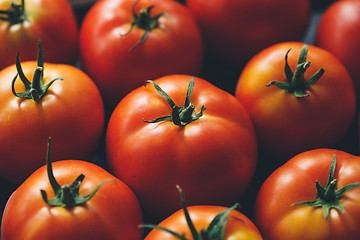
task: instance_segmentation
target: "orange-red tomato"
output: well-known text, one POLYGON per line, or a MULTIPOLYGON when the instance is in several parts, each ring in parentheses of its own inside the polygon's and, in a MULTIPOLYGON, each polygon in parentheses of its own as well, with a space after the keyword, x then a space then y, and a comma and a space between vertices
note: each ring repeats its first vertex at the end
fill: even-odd
POLYGON ((348 1, 338 1, 329 6, 323 14, 317 26, 314 42, 318 46, 334 54, 345 66, 348 70, 355 84, 358 94, 360 93, 360 72, 358 55, 360 55, 360 44, 359 46, 360 38, 360 1, 348 1))
MULTIPOLYGON (((44 149, 41 144, 52 136, 54 146, 53 159, 57 160, 69 158, 78 159, 90 159, 98 144, 104 127, 104 109, 100 92, 90 78, 82 71, 74 66, 61 64, 51 64, 45 62, 43 68, 43 79, 46 85, 52 80, 59 77, 64 79, 55 81, 49 88, 42 98, 38 100, 21 98, 14 95, 12 91, 12 81, 18 72, 15 65, 9 66, 0 72, 0 157, 0 176, 10 182, 18 184, 25 180, 29 175, 43 164, 44 149)), ((27 79, 32 82, 35 70, 38 65, 36 61, 26 61, 21 64, 23 72, 27 79)), ((13 86, 16 92, 22 92, 26 89, 18 76, 13 86)))
POLYGON ((155 78, 169 74, 179 73, 188 74, 199 74, 201 70, 203 57, 203 45, 199 29, 189 10, 176 1, 160 0, 104 0, 96 2, 86 15, 80 30, 80 50, 81 66, 97 84, 103 96, 105 104, 112 110, 124 96, 132 90, 144 84, 146 80, 155 78), (139 42, 144 37, 143 43, 139 42))
POLYGON ((286 42, 273 45, 265 49, 252 58, 241 73, 236 89, 236 96, 248 112, 255 126, 259 143, 259 148, 272 156, 286 160, 300 152, 314 148, 334 146, 344 135, 354 121, 356 108, 355 89, 351 78, 346 68, 334 55, 318 47, 308 45, 307 55, 302 57, 299 65, 300 52, 306 50, 302 42, 286 42), (319 77, 317 81, 313 82, 313 76, 319 77), (283 85, 283 89, 274 84, 283 85))
POLYGON ((261 187, 256 199, 255 208, 255 222, 264 238, 268 240, 337 240, 342 239, 355 240, 360 239, 360 189, 359 185, 360 179, 360 157, 342 151, 330 149, 315 149, 297 155, 275 171, 269 176, 261 187), (316 186, 318 183, 321 188, 330 186, 326 191, 322 190, 318 191, 316 186), (318 206, 311 206, 306 202, 313 202, 317 199, 318 206), (331 169, 335 155, 336 161, 333 170, 333 176, 331 176, 331 169), (345 186, 350 186, 350 188, 343 192, 345 186))
MULTIPOLYGON (((223 240, 261 240, 263 239, 257 228, 252 221, 243 214, 237 210, 233 210, 229 213, 229 217, 224 231, 223 240)), ((199 233, 201 229, 207 229, 215 216, 227 209, 226 207, 218 206, 213 206, 200 205, 194 206, 187 207, 190 217, 191 218, 195 228, 199 233)), ((193 240, 191 232, 186 220, 183 209, 177 211, 161 222, 158 226, 168 229, 182 235, 189 240, 193 240)), ((177 240, 179 239, 167 232, 157 229, 153 229, 145 238, 145 240, 177 240)))
POLYGON ((145 211, 158 218, 165 217, 180 208, 177 191, 174 186, 179 185, 183 187, 190 205, 197 204, 228 205, 236 202, 248 186, 253 176, 257 160, 257 145, 255 133, 250 119, 246 111, 235 97, 202 79, 188 75, 168 75, 154 80, 159 87, 163 89, 178 107, 184 120, 202 115, 195 120, 176 125, 175 114, 172 120, 168 119, 164 121, 151 123, 143 121, 153 120, 177 112, 176 107, 172 109, 168 103, 150 83, 133 91, 122 100, 111 115, 106 134, 106 150, 108 163, 111 171, 131 188, 138 197, 145 211), (190 99, 186 98, 190 80, 194 78, 194 87, 190 99))
POLYGON ((42 198, 41 189, 47 193, 48 199, 54 198, 54 192, 48 178, 46 165, 36 171, 21 185, 15 191, 8 200, 4 212, 2 221, 1 232, 3 240, 75 240, 84 239, 121 240, 125 239, 132 240, 139 240, 143 238, 143 230, 137 226, 142 223, 142 212, 138 201, 136 197, 129 187, 100 167, 94 164, 85 161, 73 160, 64 160, 53 163, 53 173, 57 181, 60 186, 71 185, 77 177, 82 173, 85 177, 80 185, 78 196, 86 196, 92 192, 100 183, 107 180, 112 180, 102 184, 93 197, 84 203, 72 207, 52 206, 46 203, 42 198))
POLYGON ((78 54, 78 31, 76 18, 72 8, 67 0, 28 0, 24 1, 22 6, 22 0, 0 0, 0 11, 9 10, 10 14, 0 13, 0 43, 0 70, 14 63, 17 52, 20 52, 23 60, 32 60, 36 59, 37 47, 38 38, 42 39, 46 58, 48 62, 73 64, 76 62, 78 54), (10 15, 14 16, 9 18, 10 15))

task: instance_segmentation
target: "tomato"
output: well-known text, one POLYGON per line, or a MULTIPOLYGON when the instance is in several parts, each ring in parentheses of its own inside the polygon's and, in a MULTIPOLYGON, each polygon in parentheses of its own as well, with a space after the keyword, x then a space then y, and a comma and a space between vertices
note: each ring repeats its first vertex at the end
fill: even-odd
POLYGON ((138 226, 142 221, 142 215, 139 203, 135 195, 129 187, 99 166, 85 161, 75 160, 61 160, 52 165, 48 162, 48 167, 44 166, 35 171, 23 184, 16 189, 7 202, 2 221, 1 232, 3 240, 44 240, 51 239, 55 240, 66 239, 72 240, 79 239, 102 239, 107 240, 124 239, 141 240, 143 232, 138 226), (56 197, 53 191, 57 192, 56 197))
POLYGON ((174 73, 197 74, 201 71, 203 56, 203 49, 201 36, 197 25, 189 10, 176 1, 160 0, 106 0, 96 2, 86 15, 80 30, 80 48, 81 66, 98 85, 103 96, 106 105, 112 110, 125 95, 132 90, 144 84, 146 80, 174 73))
POLYGON ((238 65, 242 66, 254 55, 264 48, 276 43, 286 41, 301 41, 307 30, 310 20, 311 14, 310 1, 284 0, 215 0, 211 1, 205 0, 186 0, 186 5, 194 15, 199 25, 204 41, 206 52, 233 65, 238 65))
POLYGON ((78 54, 77 46, 78 30, 76 18, 72 8, 68 1, 64 0, 0 0, 0 51, 1 55, 0 60, 0 70, 7 66, 13 65, 17 52, 21 52, 22 60, 32 60, 36 59, 37 45, 38 39, 42 38, 46 58, 48 62, 57 63, 63 63, 72 64, 76 62, 78 54))
POLYGON ((255 205, 255 221, 264 238, 270 240, 274 239, 278 240, 287 239, 295 240, 300 239, 315 240, 356 239, 360 239, 360 231, 359 227, 360 221, 360 178, 360 157, 339 150, 327 149, 315 149, 297 155, 272 173, 260 188, 255 205))
POLYGON ((179 209, 178 198, 175 186, 180 184, 185 190, 190 204, 210 204, 221 205, 234 203, 249 185, 255 170, 257 157, 257 145, 255 133, 250 119, 244 108, 234 96, 216 87, 203 79, 187 75, 167 75, 134 90, 125 97, 118 105, 111 116, 106 133, 106 145, 107 161, 111 172, 120 179, 130 186, 138 197, 145 211, 155 218, 165 217, 179 209))
POLYGON ((305 45, 300 42, 287 42, 277 44, 265 49, 252 58, 241 73, 236 89, 236 96, 248 112, 253 121, 257 134, 260 149, 271 156, 285 160, 303 151, 321 147, 330 147, 339 142, 354 121, 356 104, 354 86, 351 78, 345 67, 335 56, 320 48, 310 45, 305 45))
POLYGON ((144 225, 146 227, 154 228, 145 238, 145 240, 176 240, 181 239, 185 240, 192 239, 230 240, 236 239, 237 240, 263 240, 257 228, 252 221, 243 214, 235 209, 238 205, 236 204, 229 208, 221 206, 207 205, 200 205, 187 207, 182 195, 183 209, 177 211, 161 222, 158 226, 144 225), (183 238, 179 238, 180 235, 183 238))
POLYGON ((0 176, 10 182, 19 184, 38 168, 43 165, 43 148, 39 146, 51 135, 54 147, 53 159, 57 160, 66 158, 83 159, 89 159, 95 151, 100 139, 104 126, 104 109, 102 99, 98 89, 91 79, 81 70, 71 65, 44 63, 41 56, 38 61, 27 61, 20 63, 20 56, 16 64, 3 69, 0 73, 0 99, 1 103, 0 110, 0 157, 0 176), (18 75, 25 75, 20 78, 30 81, 26 89, 18 75), (38 89, 33 92, 33 88, 38 89), (63 80, 58 79, 60 76, 63 80))
POLYGON ((317 26, 314 41, 316 45, 334 54, 345 66, 348 70, 355 84, 358 93, 360 90, 360 69, 358 66, 358 57, 360 53, 360 48, 359 44, 360 40, 360 1, 337 1, 327 8, 321 17, 317 26))

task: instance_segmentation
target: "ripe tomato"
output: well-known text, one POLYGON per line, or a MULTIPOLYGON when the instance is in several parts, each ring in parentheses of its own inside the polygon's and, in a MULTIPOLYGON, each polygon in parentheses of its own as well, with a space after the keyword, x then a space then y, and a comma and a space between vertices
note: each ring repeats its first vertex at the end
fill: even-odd
POLYGON ((250 58, 264 48, 276 43, 286 41, 299 41, 305 36, 310 19, 310 0, 301 1, 295 0, 210 0, 186 0, 186 5, 194 15, 199 25, 204 40, 205 48, 208 53, 234 65, 239 65, 243 66, 250 58))
POLYGON ((77 43, 78 33, 77 22, 72 8, 68 1, 64 0, 0 0, 0 51, 1 55, 0 60, 0 70, 7 66, 13 65, 17 52, 21 52, 22 60, 36 60, 37 44, 39 38, 43 39, 43 45, 47 61, 54 63, 64 63, 73 64, 77 59, 77 43))
POLYGON ((261 187, 255 203, 255 221, 264 238, 268 240, 296 239, 317 240, 360 239, 360 231, 359 227, 360 221, 360 178, 360 157, 352 155, 342 151, 329 149, 316 149, 299 154, 290 160, 271 174, 261 187))
POLYGON ((200 205, 187 207, 182 196, 183 209, 177 211, 161 222, 158 226, 144 225, 144 227, 154 228, 145 238, 145 240, 176 240, 180 239, 184 240, 193 239, 230 240, 263 240, 257 228, 252 221, 243 214, 235 209, 238 205, 236 204, 229 208, 221 206, 207 205, 200 205))
POLYGON ((119 240, 124 239, 138 240, 142 239, 142 231, 138 226, 142 221, 142 214, 138 200, 128 186, 97 165, 85 161, 75 160, 64 160, 53 163, 53 170, 49 162, 48 167, 44 166, 35 171, 10 197, 6 205, 2 221, 1 232, 3 240, 55 240, 66 239, 70 240, 87 239, 119 240), (54 190, 58 193, 55 198, 54 190), (67 196, 62 198, 59 196, 67 196))
POLYGON ((16 65, 9 66, 0 72, 0 99, 1 103, 0 110, 0 176, 13 183, 18 184, 24 180, 43 163, 43 149, 39 146, 51 135, 55 148, 53 155, 54 160, 67 158, 82 159, 89 159, 95 151, 103 131, 104 123, 104 108, 100 93, 96 86, 88 76, 81 70, 71 65, 43 63, 43 61, 28 61, 20 63, 19 57, 16 65), (17 76, 23 74, 22 79, 28 79, 29 85, 25 90, 24 84, 17 76), (64 80, 57 80, 46 90, 42 83, 47 85, 58 76, 64 80), (36 91, 31 90, 36 87, 36 91), (13 91, 18 95, 14 95, 13 91))
POLYGON ((287 160, 296 154, 309 149, 321 147, 329 147, 339 142, 351 125, 355 117, 355 92, 352 80, 348 72, 341 62, 334 56, 326 51, 317 47, 297 42, 287 42, 274 45, 265 49, 252 58, 245 67, 239 78, 236 90, 236 96, 246 109, 253 121, 257 134, 260 149, 273 156, 287 160))
POLYGON ((160 0, 109 0, 105 1, 98 1, 90 10, 85 17, 80 30, 80 54, 82 67, 98 85, 103 95, 105 103, 110 108, 114 108, 127 93, 143 84, 147 80, 174 73, 197 74, 201 71, 203 55, 202 39, 197 25, 189 10, 176 1, 160 0))
POLYGON ((359 46, 360 38, 360 1, 337 1, 328 8, 326 10, 321 17, 317 26, 315 37, 315 45, 316 45, 334 54, 345 66, 348 70, 355 84, 358 93, 360 93, 360 69, 358 65, 358 57, 360 54, 360 44, 359 46))
POLYGON ((252 178, 256 166, 257 154, 257 144, 254 130, 250 119, 244 108, 235 97, 202 79, 188 75, 167 75, 133 91, 124 98, 115 109, 110 119, 106 135, 106 148, 108 164, 112 172, 123 181, 128 184, 138 197, 145 211, 155 217, 165 217, 179 209, 178 197, 175 186, 180 184, 185 190, 190 204, 210 204, 221 205, 234 203, 245 190, 252 178), (162 89, 166 92, 171 99, 165 100, 162 95, 152 84, 162 89), (150 123, 146 121, 155 119, 164 121, 150 123), (169 107, 168 103, 173 101, 176 106, 169 107), (160 118, 167 115, 174 115, 172 117, 160 118))

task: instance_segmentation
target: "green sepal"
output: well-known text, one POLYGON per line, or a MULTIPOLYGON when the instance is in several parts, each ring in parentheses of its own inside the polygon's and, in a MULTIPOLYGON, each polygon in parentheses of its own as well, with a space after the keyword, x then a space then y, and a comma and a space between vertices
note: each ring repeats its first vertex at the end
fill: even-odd
POLYGON ((20 3, 13 1, 11 1, 10 6, 8 9, 4 10, 0 10, 0 20, 9 22, 12 24, 16 24, 24 22, 27 18, 25 12, 25 2, 26 1, 22 0, 22 2, 20 3))
POLYGON ((165 15, 168 15, 165 13, 161 13, 157 15, 152 17, 151 15, 151 11, 154 7, 154 5, 151 5, 147 8, 140 9, 139 14, 135 12, 135 7, 139 0, 135 0, 132 7, 132 12, 134 20, 131 24, 130 29, 124 34, 121 36, 125 36, 129 34, 135 26, 144 30, 144 33, 140 39, 130 50, 131 51, 133 50, 141 44, 143 43, 147 36, 149 32, 158 26, 158 22, 159 18, 165 15))
POLYGON ((306 201, 293 204, 292 206, 301 205, 305 206, 318 207, 322 207, 323 213, 325 220, 327 220, 329 213, 332 208, 336 209, 343 213, 344 211, 343 205, 340 201, 344 193, 360 186, 360 183, 355 183, 347 185, 340 189, 339 190, 336 188, 337 180, 334 175, 335 175, 336 159, 336 155, 334 155, 330 170, 328 181, 325 187, 320 186, 320 184, 316 180, 317 199, 313 201, 306 201))
POLYGON ((12 80, 12 92, 16 97, 28 99, 32 99, 39 102, 47 92, 49 88, 55 81, 64 79, 60 78, 56 78, 52 80, 46 85, 44 85, 43 73, 44 71, 44 62, 43 51, 40 38, 38 42, 38 47, 37 66, 34 73, 33 78, 31 82, 27 79, 22 69, 20 61, 19 53, 17 53, 16 58, 16 68, 18 72, 12 80), (18 77, 19 77, 25 87, 25 92, 16 92, 15 87, 15 83, 18 77))
POLYGON ((164 98, 171 108, 171 115, 159 117, 154 120, 143 120, 144 122, 151 123, 155 123, 165 121, 172 121, 175 125, 180 126, 185 126, 190 123, 198 119, 203 116, 203 113, 206 109, 204 105, 201 108, 200 112, 198 113, 195 112, 195 106, 191 102, 191 97, 194 86, 194 77, 192 77, 188 86, 185 102, 184 106, 182 107, 177 106, 167 93, 157 84, 151 80, 146 81, 147 83, 151 83, 159 94, 164 98))
MULTIPOLYGON (((191 232, 192 238, 195 240, 223 240, 225 228, 228 221, 230 212, 235 209, 239 207, 239 204, 237 203, 215 216, 209 225, 207 229, 202 229, 198 232, 195 227, 188 212, 183 193, 181 187, 177 186, 180 196, 181 203, 185 218, 191 232)), ((162 230, 169 233, 175 237, 181 240, 189 240, 185 236, 169 229, 164 228, 160 226, 149 224, 144 224, 139 227, 162 230)), ((238 220, 242 221, 241 219, 235 218, 238 220)))
POLYGON ((47 165, 47 172, 50 183, 55 195, 55 197, 51 199, 48 198, 46 191, 40 190, 42 198, 43 198, 44 202, 51 206, 58 206, 67 208, 71 208, 85 203, 91 199, 97 192, 102 185, 110 181, 115 181, 112 179, 108 179, 101 182, 89 195, 83 196, 79 196, 79 189, 85 177, 83 174, 80 174, 74 181, 70 186, 66 184, 62 186, 58 183, 54 176, 53 172, 52 165, 50 158, 50 137, 48 140, 46 161, 47 165))
POLYGON ((268 87, 273 85, 281 89, 286 91, 286 92, 294 94, 295 97, 300 98, 309 96, 308 90, 310 86, 316 83, 321 77, 324 73, 326 71, 322 68, 319 70, 307 80, 304 79, 304 75, 306 71, 312 64, 310 61, 306 61, 308 51, 308 47, 306 44, 302 47, 296 68, 294 74, 292 71, 288 63, 288 55, 291 49, 288 50, 285 55, 285 67, 284 69, 287 82, 272 81, 265 86, 268 87))

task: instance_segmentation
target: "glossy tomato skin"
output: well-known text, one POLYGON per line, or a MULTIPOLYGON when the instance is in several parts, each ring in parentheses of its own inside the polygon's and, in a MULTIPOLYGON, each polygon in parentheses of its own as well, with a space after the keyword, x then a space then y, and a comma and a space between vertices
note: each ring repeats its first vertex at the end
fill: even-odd
MULTIPOLYGON (((147 123, 142 120, 152 120, 158 117, 169 115, 171 108, 150 83, 133 91, 124 98, 115 109, 110 119, 106 136, 106 148, 108 164, 114 174, 131 187, 138 197, 145 211, 156 218, 164 218, 181 207, 175 186, 179 185, 183 187, 189 205, 196 204, 231 204, 235 202, 247 187, 254 173, 257 157, 257 144, 254 130, 250 118, 240 103, 233 96, 202 79, 195 77, 195 85, 191 100, 195 107, 195 111, 199 112, 202 105, 206 107, 203 116, 183 127, 176 126, 170 120, 158 123, 147 123)), ((191 75, 168 75, 154 80, 173 100, 179 107, 184 104, 186 93, 191 75)))
POLYGON ((103 184, 92 198, 84 204, 68 209, 60 206, 54 207, 47 205, 43 200, 41 196, 40 190, 45 190, 50 200, 54 195, 47 174, 46 166, 42 167, 35 172, 18 188, 14 192, 7 202, 4 212, 1 231, 3 240, 44 240, 51 239, 55 240, 66 239, 72 240, 79 239, 102 239, 106 240, 125 239, 131 239, 138 240, 142 239, 142 230, 137 227, 142 223, 142 215, 139 203, 136 197, 129 187, 103 169, 96 165, 85 161, 75 160, 64 160, 53 163, 53 171, 56 179, 60 185, 71 184, 80 174, 84 174, 85 177, 80 187, 79 195, 84 196, 89 194, 103 181, 109 179, 113 180, 103 184))
POLYGON ((290 67, 294 72, 303 43, 299 42, 286 42, 277 44, 265 49, 252 58, 245 67, 239 78, 236 89, 236 96, 247 110, 254 124, 257 134, 260 149, 274 157, 286 160, 303 151, 315 148, 334 146, 345 134, 354 120, 356 103, 354 86, 351 77, 343 65, 335 56, 324 50, 314 46, 308 45, 307 61, 311 61, 312 65, 305 72, 305 81, 322 67, 325 71, 321 78, 307 89, 309 96, 302 98, 296 98, 293 94, 274 86, 265 86, 272 81, 286 82, 284 70, 286 52, 290 49, 288 60, 290 67))
POLYGON ((132 90, 144 84, 146 80, 153 79, 165 75, 175 73, 198 74, 202 68, 203 52, 202 39, 197 25, 190 12, 178 2, 165 0, 141 0, 136 3, 135 8, 136 13, 145 8, 154 5, 151 11, 151 17, 163 13, 167 13, 158 19, 157 27, 150 31, 142 44, 131 50, 144 34, 144 30, 135 25, 129 33, 130 26, 134 19, 132 10, 135 0, 108 0, 97 2, 87 14, 82 24, 80 32, 80 53, 82 68, 94 79, 103 95, 105 103, 112 110, 122 98, 132 90))
MULTIPOLYGON (((255 240, 262 240, 262 237, 254 223, 242 213, 236 210, 232 210, 229 215, 229 219, 226 226, 223 240, 230 240, 234 239, 239 240, 246 240, 250 239, 255 240)), ((198 232, 202 229, 207 229, 211 222, 215 217, 218 214, 226 210, 226 207, 216 206, 198 205, 196 206, 191 206, 187 208, 193 223, 198 232)), ((183 234, 188 239, 193 239, 185 218, 182 208, 171 215, 161 222, 158 226, 171 230, 181 235, 183 234)), ((179 239, 164 231, 156 229, 153 229, 145 238, 145 240, 176 240, 179 239)))
POLYGON ((271 174, 262 186, 258 194, 255 205, 255 221, 260 231, 265 239, 272 240, 292 239, 293 240, 302 239, 313 240, 360 239, 360 229, 358 228, 360 221, 360 189, 356 188, 344 193, 340 201, 343 205, 344 209, 343 213, 335 209, 331 209, 327 221, 325 220, 321 206, 316 208, 308 206, 292 206, 293 204, 305 201, 312 201, 316 199, 317 193, 314 181, 318 180, 321 186, 326 185, 329 177, 329 169, 335 154, 336 157, 335 179, 337 179, 337 190, 345 186, 354 183, 360 182, 360 161, 359 157, 339 150, 327 149, 315 149, 299 154, 290 160, 271 174))
MULTIPOLYGON (((64 0, 25 0, 25 11, 26 19, 23 23, 12 24, 7 21, 0 20, 0 50, 1 54, 0 61, 0 70, 14 63, 17 52, 20 52, 23 60, 32 60, 36 59, 37 54, 38 38, 42 39, 46 61, 54 63, 62 63, 73 64, 77 61, 78 51, 77 45, 78 43, 78 30, 76 18, 72 8, 68 1, 64 0)), ((21 3, 21 0, 2 0, 0 3, 0 10, 7 10, 10 6, 11 2, 16 2, 21 3)))
POLYGON ((359 44, 360 40, 360 1, 350 1, 338 1, 329 6, 323 14, 317 26, 315 37, 315 45, 316 45, 334 54, 345 66, 348 70, 355 84, 357 91, 360 92, 360 69, 358 65, 358 57, 360 53, 360 48, 359 44))
MULTIPOLYGON (((45 84, 58 76, 64 79, 55 81, 43 98, 37 102, 32 99, 21 99, 12 94, 11 82, 17 72, 15 65, 7 67, 0 72, 0 98, 2 103, 0 107, 0 153, 1 157, 0 166, 0 176, 12 183, 19 184, 38 168, 43 165, 45 148, 40 146, 52 136, 54 149, 52 155, 54 161, 67 158, 82 159, 90 159, 98 144, 104 127, 104 108, 100 93, 96 86, 88 76, 81 70, 70 65, 44 63, 44 78, 45 84)), ((25 76, 31 81, 35 69, 37 65, 33 60, 21 63, 25 76)), ((15 83, 15 89, 19 92, 24 91, 24 86, 19 78, 15 83)))
POLYGON ((310 1, 284 0, 215 0, 211 1, 203 0, 186 0, 186 5, 194 15, 200 27, 204 41, 206 52, 231 64, 243 66, 250 58, 264 48, 276 43, 286 41, 299 41, 303 38, 308 26, 310 18, 310 1))

